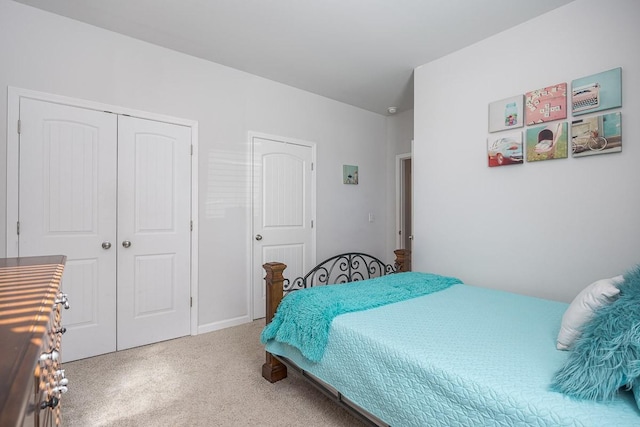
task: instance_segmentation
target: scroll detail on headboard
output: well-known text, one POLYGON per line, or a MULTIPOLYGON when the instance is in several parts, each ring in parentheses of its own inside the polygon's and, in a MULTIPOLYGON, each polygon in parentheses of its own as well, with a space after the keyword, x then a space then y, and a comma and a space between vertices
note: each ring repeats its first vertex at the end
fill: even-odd
POLYGON ((284 279, 284 283, 283 288, 284 292, 288 292, 311 287, 365 280, 397 272, 398 270, 397 263, 394 265, 386 264, 379 259, 373 256, 363 253, 353 252, 337 255, 323 261, 315 267, 304 276, 298 277, 292 280, 284 279))

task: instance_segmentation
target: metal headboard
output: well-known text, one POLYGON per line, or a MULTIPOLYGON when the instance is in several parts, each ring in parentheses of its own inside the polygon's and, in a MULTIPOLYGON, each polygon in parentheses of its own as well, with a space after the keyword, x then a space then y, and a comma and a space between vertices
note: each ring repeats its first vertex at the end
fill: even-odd
POLYGON ((285 279, 283 287, 284 293, 311 287, 350 282, 369 279, 397 272, 394 265, 386 264, 374 256, 363 253, 354 252, 337 255, 327 259, 316 266, 304 276, 298 277, 292 280, 285 279))

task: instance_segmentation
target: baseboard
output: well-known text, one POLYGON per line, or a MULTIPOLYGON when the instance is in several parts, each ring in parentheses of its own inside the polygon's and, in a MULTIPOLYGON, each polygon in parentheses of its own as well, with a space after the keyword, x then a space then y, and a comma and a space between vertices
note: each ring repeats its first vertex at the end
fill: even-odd
POLYGON ((197 332, 198 334, 210 332, 227 328, 251 322, 250 316, 242 316, 239 317, 222 321, 214 322, 198 326, 197 332))

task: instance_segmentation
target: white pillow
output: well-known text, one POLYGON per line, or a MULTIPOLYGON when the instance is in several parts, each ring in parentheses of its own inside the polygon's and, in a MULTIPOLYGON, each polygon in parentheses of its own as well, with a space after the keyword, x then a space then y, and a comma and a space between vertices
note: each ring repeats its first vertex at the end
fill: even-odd
POLYGON ((602 306, 609 304, 615 300, 620 291, 616 286, 623 282, 623 276, 622 275, 607 279, 602 279, 593 283, 581 291, 574 299, 567 309, 563 316, 560 330, 557 339, 557 350, 569 350, 581 333, 580 328, 592 318, 595 311, 602 306))

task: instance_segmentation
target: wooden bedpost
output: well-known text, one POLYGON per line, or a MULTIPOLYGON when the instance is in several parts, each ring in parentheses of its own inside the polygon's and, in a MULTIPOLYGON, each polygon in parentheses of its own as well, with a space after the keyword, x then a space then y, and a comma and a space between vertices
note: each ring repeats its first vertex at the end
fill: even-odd
MULTIPOLYGON (((265 280, 266 284, 266 324, 270 323, 276 311, 279 304, 283 297, 283 283, 284 281, 283 272, 286 268, 285 264, 277 262, 272 262, 262 265, 266 272, 265 280)), ((266 352, 266 361, 262 367, 262 376, 272 383, 281 380, 287 376, 287 367, 277 359, 269 352, 266 352)))
POLYGON ((398 249, 394 251, 396 257, 395 264, 397 272, 406 272, 411 271, 411 251, 407 249, 398 249))

